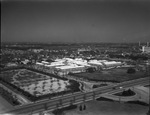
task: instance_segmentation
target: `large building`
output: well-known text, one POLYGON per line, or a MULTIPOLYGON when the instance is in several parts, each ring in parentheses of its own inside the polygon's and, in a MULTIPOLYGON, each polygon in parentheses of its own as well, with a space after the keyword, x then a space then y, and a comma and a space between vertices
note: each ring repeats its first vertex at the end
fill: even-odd
POLYGON ((95 66, 97 70, 104 69, 113 68, 119 66, 120 66, 124 63, 115 61, 99 60, 89 60, 91 61, 87 62, 93 66, 95 66))
POLYGON ((55 72, 51 72, 53 73, 61 75, 65 75, 69 73, 76 73, 85 72, 87 68, 91 67, 95 67, 97 71, 98 70, 113 68, 119 66, 123 65, 121 64, 123 63, 115 61, 99 60, 90 60, 88 61, 81 58, 74 58, 76 59, 68 58, 63 58, 61 59, 57 59, 53 62, 50 63, 45 61, 35 63, 38 65, 43 66, 49 68, 50 71, 53 67, 54 71, 55 72))

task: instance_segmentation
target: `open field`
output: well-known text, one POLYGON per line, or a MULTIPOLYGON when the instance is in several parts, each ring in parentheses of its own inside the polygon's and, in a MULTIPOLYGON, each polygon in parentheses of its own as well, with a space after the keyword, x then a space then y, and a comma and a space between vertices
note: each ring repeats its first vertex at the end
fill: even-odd
POLYGON ((146 73, 142 71, 136 71, 136 73, 132 73, 132 74, 127 73, 127 69, 129 68, 115 68, 113 69, 105 70, 97 72, 92 73, 86 72, 82 73, 72 74, 74 76, 79 77, 81 78, 90 80, 95 81, 104 81, 117 82, 121 82, 131 80, 140 78, 145 77, 147 76, 145 75, 146 73))
MULTIPOLYGON (((5 71, 1 72, 0 76, 3 80, 12 85, 18 88, 24 92, 26 92, 33 96, 38 97, 45 95, 55 94, 58 93, 71 91, 73 90, 72 87, 75 87, 71 85, 77 84, 72 81, 68 80, 59 79, 52 76, 47 75, 36 72, 30 70, 24 69, 17 69, 13 70, 5 71)), ((77 86, 78 88, 78 85, 77 86)))

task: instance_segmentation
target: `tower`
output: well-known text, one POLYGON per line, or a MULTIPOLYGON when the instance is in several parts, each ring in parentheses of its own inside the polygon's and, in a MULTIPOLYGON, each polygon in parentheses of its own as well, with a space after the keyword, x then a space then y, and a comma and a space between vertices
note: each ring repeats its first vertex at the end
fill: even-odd
POLYGON ((147 42, 147 47, 149 47, 149 42, 147 42))
POLYGON ((139 42, 139 48, 141 45, 140 40, 139 42))

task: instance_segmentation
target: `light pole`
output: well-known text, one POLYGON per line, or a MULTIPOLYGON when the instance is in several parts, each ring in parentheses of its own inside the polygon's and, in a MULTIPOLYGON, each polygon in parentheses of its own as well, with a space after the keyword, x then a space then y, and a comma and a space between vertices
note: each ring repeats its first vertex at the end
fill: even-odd
MULTIPOLYGON (((146 114, 146 115, 150 115, 150 107, 148 111, 146 114)), ((149 97, 149 101, 150 103, 150 99, 149 97)))
POLYGON ((134 90, 134 85, 133 87, 133 92, 134 90))
POLYGON ((119 96, 119 103, 121 103, 121 96, 119 96))
POLYGON ((93 91, 93 100, 95 100, 95 95, 96 97, 95 91, 93 91))

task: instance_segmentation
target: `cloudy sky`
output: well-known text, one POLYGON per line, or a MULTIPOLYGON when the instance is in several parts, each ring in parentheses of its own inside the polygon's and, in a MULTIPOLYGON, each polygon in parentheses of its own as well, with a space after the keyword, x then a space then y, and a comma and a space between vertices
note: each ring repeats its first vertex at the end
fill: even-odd
POLYGON ((136 42, 140 41, 143 42, 150 41, 150 0, 117 0, 112 2, 108 0, 64 0, 47 0, 41 1, 43 0, 33 1, 35 0, 29 1, 13 1, 5 0, 7 1, 2 1, 1 6, 1 37, 2 41, 27 42, 45 42, 49 43, 54 42, 136 42))

